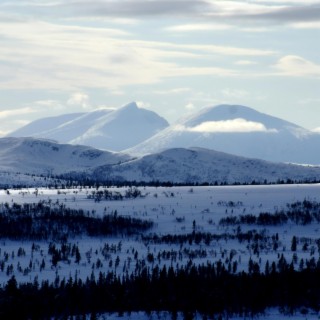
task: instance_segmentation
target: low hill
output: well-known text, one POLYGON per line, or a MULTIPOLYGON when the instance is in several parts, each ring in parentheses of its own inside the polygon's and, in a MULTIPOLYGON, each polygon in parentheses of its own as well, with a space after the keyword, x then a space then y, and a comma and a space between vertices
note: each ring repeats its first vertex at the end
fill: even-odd
POLYGON ((123 161, 127 161, 130 157, 128 155, 98 150, 87 146, 79 146, 64 144, 59 144, 53 141, 43 139, 27 138, 10 138, 0 138, 0 171, 5 172, 18 172, 39 175, 53 175, 64 174, 70 172, 86 172, 94 167, 119 163, 123 161))
POLYGON ((109 180, 142 181, 153 181, 183 183, 208 183, 212 184, 217 183, 257 183, 271 182, 273 183, 290 180, 297 181, 309 181, 320 180, 320 167, 305 166, 280 163, 275 163, 262 160, 246 158, 206 149, 200 148, 174 148, 158 153, 149 155, 117 165, 100 167, 94 170, 94 175, 102 179, 109 180))

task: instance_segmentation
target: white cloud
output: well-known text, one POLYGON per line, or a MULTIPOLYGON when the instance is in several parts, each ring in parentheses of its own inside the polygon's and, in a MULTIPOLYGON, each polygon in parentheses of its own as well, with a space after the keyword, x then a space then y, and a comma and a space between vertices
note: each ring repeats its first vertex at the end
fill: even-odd
POLYGON ((257 63, 257 62, 249 60, 239 60, 234 63, 236 65, 247 66, 252 65, 256 65, 257 63))
POLYGON ((165 90, 157 90, 153 92, 154 94, 163 95, 170 95, 175 94, 173 95, 186 93, 191 91, 191 88, 187 88, 183 87, 181 88, 176 88, 165 90))
POLYGON ((242 75, 235 70, 219 66, 217 62, 213 59, 213 55, 230 56, 267 56, 274 55, 275 51, 232 46, 189 44, 180 44, 172 42, 137 40, 133 40, 129 34, 116 29, 92 28, 77 26, 59 25, 31 20, 26 22, 0 22, 0 35, 4 38, 0 52, 0 60, 4 62, 1 71, 0 88, 7 89, 54 89, 68 91, 81 91, 85 88, 103 88, 119 92, 125 85, 153 84, 171 77, 207 75, 230 77, 242 75), (196 59, 207 62, 203 64, 191 63, 180 58, 196 59))
POLYGON ((60 101, 56 100, 49 99, 47 100, 40 100, 33 103, 33 104, 42 109, 43 109, 44 106, 46 109, 50 109, 50 111, 60 111, 64 110, 65 107, 60 101))
POLYGON ((303 22, 318 21, 320 16, 319 1, 272 1, 221 1, 209 0, 213 6, 205 14, 210 17, 215 18, 222 18, 240 22, 245 20, 248 25, 251 22, 260 22, 270 24, 286 23, 290 24, 294 22, 303 22))
POLYGON ((208 23, 184 24, 180 25, 175 25, 164 28, 165 31, 176 33, 202 32, 211 31, 211 32, 218 31, 235 30, 243 32, 252 33, 261 33, 270 32, 273 30, 270 26, 266 27, 259 27, 255 25, 251 27, 244 27, 240 26, 238 22, 228 20, 229 24, 219 23, 210 24, 208 23))
POLYGON ((117 108, 110 106, 104 105, 101 105, 97 106, 97 107, 93 109, 93 111, 102 110, 109 110, 113 111, 117 109, 117 108))
POLYGON ((0 130, 0 137, 4 137, 5 136, 11 132, 11 130, 0 130))
POLYGON ((248 57, 255 56, 253 57, 260 56, 271 56, 276 54, 276 52, 272 50, 264 50, 252 48, 246 48, 230 46, 208 45, 172 45, 171 43, 171 46, 175 46, 182 49, 195 50, 204 52, 224 55, 235 56, 250 56, 248 57))
POLYGON ((89 96, 86 94, 82 92, 76 92, 71 95, 67 102, 67 104, 71 106, 78 105, 82 107, 83 109, 87 109, 90 108, 89 96))
POLYGON ((139 108, 143 108, 148 109, 151 107, 150 103, 142 101, 136 101, 136 103, 139 108))
POLYGON ((197 13, 201 14, 202 11, 209 7, 208 2, 201 0, 192 1, 188 0, 172 0, 168 1, 148 0, 135 1, 129 0, 124 0, 120 1, 116 0, 93 0, 89 1, 83 0, 81 1, 73 1, 69 2, 63 1, 40 1, 36 3, 24 2, 21 4, 9 4, 6 6, 8 10, 12 8, 13 10, 18 9, 23 10, 30 9, 39 15, 54 16, 58 16, 58 15, 66 17, 72 16, 81 17, 100 17, 123 18, 139 18, 147 16, 175 16, 188 15, 197 13))
POLYGON ((229 133, 236 132, 240 133, 257 132, 267 132, 274 133, 278 131, 275 129, 267 129, 262 123, 250 121, 240 118, 235 119, 220 121, 207 121, 200 124, 194 127, 186 127, 180 126, 175 129, 181 131, 197 132, 204 133, 229 133))
POLYGON ((280 71, 280 75, 291 76, 303 76, 320 77, 320 65, 318 65, 314 63, 299 56, 292 55, 288 55, 281 58, 274 67, 280 71))
POLYGON ((303 22, 291 24, 290 26, 296 29, 320 29, 320 22, 318 21, 314 21, 310 22, 303 22))
POLYGON ((231 29, 232 27, 231 25, 223 24, 203 24, 198 23, 200 24, 192 24, 176 25, 165 28, 165 30, 172 32, 188 32, 207 31, 218 31, 231 29))
POLYGON ((7 2, 1 5, 1 9, 12 13, 21 12, 32 17, 37 16, 41 17, 68 18, 101 18, 120 19, 141 20, 146 17, 158 18, 173 17, 176 19, 182 17, 187 18, 191 18, 204 21, 215 21, 215 23, 234 20, 236 22, 246 21, 248 25, 251 22, 276 23, 290 23, 294 21, 300 22, 305 21, 317 21, 319 18, 319 1, 275 0, 258 0, 254 1, 228 0, 173 0, 169 1, 147 0, 134 1, 130 0, 109 0, 73 1, 69 2, 63 1, 44 1, 35 2, 25 1, 17 1, 7 2))
POLYGON ((264 33, 268 32, 275 31, 275 29, 269 26, 267 27, 261 27, 254 26, 250 27, 240 28, 240 31, 243 31, 249 33, 264 33))
POLYGON ((188 103, 185 107, 185 109, 189 111, 192 111, 196 108, 195 107, 193 103, 188 103))
POLYGON ((229 98, 240 99, 246 98, 249 97, 250 93, 244 90, 236 89, 231 89, 227 88, 227 89, 222 90, 222 94, 227 97, 229 98))
POLYGON ((24 114, 29 114, 37 112, 37 110, 33 108, 29 107, 23 107, 25 108, 13 109, 0 111, 0 119, 3 119, 12 117, 24 114))

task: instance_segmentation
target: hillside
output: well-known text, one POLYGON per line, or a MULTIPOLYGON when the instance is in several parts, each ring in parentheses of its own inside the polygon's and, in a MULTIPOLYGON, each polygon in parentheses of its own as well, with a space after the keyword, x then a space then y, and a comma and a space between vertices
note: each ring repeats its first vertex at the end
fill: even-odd
POLYGON ((309 181, 320 180, 320 167, 305 166, 279 163, 274 163, 256 159, 241 157, 202 148, 176 148, 134 159, 133 157, 122 153, 113 153, 79 145, 60 144, 49 140, 30 138, 1 138, 0 143, 0 171, 4 172, 32 174, 48 176, 73 173, 75 177, 84 175, 99 180, 128 181, 155 181, 179 183, 249 183, 253 181, 261 183, 265 182, 276 182, 280 180, 309 181))
POLYGON ((129 156, 123 154, 104 151, 85 146, 76 146, 65 144, 59 144, 53 141, 41 139, 27 138, 0 138, 0 171, 5 172, 18 172, 30 174, 41 175, 61 174, 69 172, 86 172, 93 167, 101 165, 113 164, 128 160, 129 156))
POLYGON ((211 150, 199 148, 193 148, 187 149, 179 148, 175 148, 140 158, 117 165, 109 166, 104 166, 96 169, 94 173, 97 177, 109 180, 144 181, 153 181, 183 183, 203 183, 207 182, 212 183, 250 183, 253 181, 262 183, 266 180, 268 182, 276 182, 280 180, 311 181, 320 179, 320 167, 310 167, 288 164, 267 162, 262 160, 245 158, 211 150))

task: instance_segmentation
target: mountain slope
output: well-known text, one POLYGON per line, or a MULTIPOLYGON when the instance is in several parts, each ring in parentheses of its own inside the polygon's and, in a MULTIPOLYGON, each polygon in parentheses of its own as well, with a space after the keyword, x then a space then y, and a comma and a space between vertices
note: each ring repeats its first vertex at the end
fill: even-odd
POLYGON ((153 112, 139 107, 134 102, 117 109, 102 109, 91 112, 67 115, 57 117, 41 119, 33 122, 24 127, 9 134, 8 136, 19 137, 32 137, 56 140, 62 143, 66 143, 86 145, 96 148, 108 150, 119 151, 133 146, 140 143, 149 138, 169 125, 167 121, 153 112))
POLYGON ((320 136, 294 124, 256 111, 247 107, 235 105, 222 105, 214 107, 209 107, 192 116, 182 119, 173 125, 165 129, 149 139, 138 145, 125 151, 129 153, 142 155, 157 152, 164 149, 180 147, 186 148, 193 147, 201 147, 252 158, 257 158, 271 161, 282 162, 290 162, 316 164, 320 164, 320 155, 318 151, 320 147, 320 136))
POLYGON ((103 166, 94 170, 94 175, 100 179, 113 180, 140 181, 153 181, 183 183, 237 183, 250 183, 253 181, 262 183, 266 180, 269 182, 275 182, 289 179, 297 181, 312 181, 320 179, 320 167, 311 167, 297 165, 267 162, 262 160, 245 158, 211 150, 196 148, 185 149, 180 148, 166 150, 160 153, 145 156, 141 158, 123 163, 118 165, 108 166, 103 166))
POLYGON ((49 140, 29 138, 0 138, 0 171, 5 172, 17 172, 40 175, 62 174, 72 172, 77 172, 84 173, 90 170, 94 167, 119 163, 123 161, 127 161, 130 157, 128 155, 98 150, 87 146, 76 146, 64 144, 59 144, 49 140))
POLYGON ((97 148, 118 151, 128 148, 137 144, 149 138, 169 125, 168 122, 153 112, 145 109, 140 108, 133 102, 100 118, 98 122, 83 134, 70 142, 74 144, 78 144, 89 145, 97 148))
POLYGON ((38 119, 10 133, 10 137, 29 137, 46 136, 48 132, 62 125, 67 122, 71 121, 79 117, 85 113, 72 113, 70 114, 65 114, 57 116, 38 119))

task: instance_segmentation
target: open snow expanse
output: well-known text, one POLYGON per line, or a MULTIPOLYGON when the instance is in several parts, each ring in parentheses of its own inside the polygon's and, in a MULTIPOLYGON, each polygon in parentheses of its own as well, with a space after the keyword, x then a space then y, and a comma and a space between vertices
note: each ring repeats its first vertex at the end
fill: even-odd
MULTIPOLYGON (((232 320, 250 320, 254 319, 265 320, 314 320, 320 318, 319 314, 312 312, 307 311, 307 314, 297 312, 297 314, 288 316, 281 314, 277 309, 271 309, 266 312, 266 314, 264 315, 252 317, 225 317, 225 319, 232 320)), ((135 313, 113 314, 105 314, 98 316, 98 320, 160 320, 158 319, 166 320, 170 320, 173 318, 169 312, 155 313, 147 314, 143 312, 137 312, 135 313)), ((184 319, 183 314, 177 314, 177 320, 181 320, 184 319)), ((197 320, 204 319, 200 315, 195 315, 193 319, 197 320)))
MULTIPOLYGON (((299 222, 288 219, 280 223, 264 224, 252 221, 248 223, 238 223, 235 218, 253 216, 258 217, 262 212, 274 215, 280 212, 284 213, 304 202, 316 206, 320 201, 320 184, 307 185, 230 186, 180 187, 157 187, 87 188, 61 189, 36 188, 24 189, 9 189, 0 191, 0 208, 1 212, 29 204, 41 204, 53 209, 60 207, 82 210, 91 217, 101 217, 108 215, 120 217, 130 217, 154 223, 148 230, 135 233, 93 236, 88 234, 76 235, 69 234, 62 240, 53 239, 41 240, 17 240, 5 238, 0 239, 0 284, 4 287, 13 274, 19 283, 30 283, 48 281, 57 283, 62 280, 94 278, 98 279, 101 272, 113 272, 118 275, 133 274, 140 271, 144 268, 151 269, 157 265, 161 268, 165 265, 176 269, 189 264, 204 265, 211 263, 222 266, 233 273, 258 271, 262 273, 275 262, 275 267, 280 269, 282 260, 292 264, 295 270, 301 270, 309 265, 319 263, 320 252, 319 245, 319 222, 314 220, 299 222), (292 247, 295 236, 295 248, 292 247)), ((309 313, 291 319, 315 319, 318 315, 309 313)), ((146 315, 131 314, 131 319, 147 319, 146 315)), ((261 318, 261 319, 273 319, 272 313, 261 318)))

